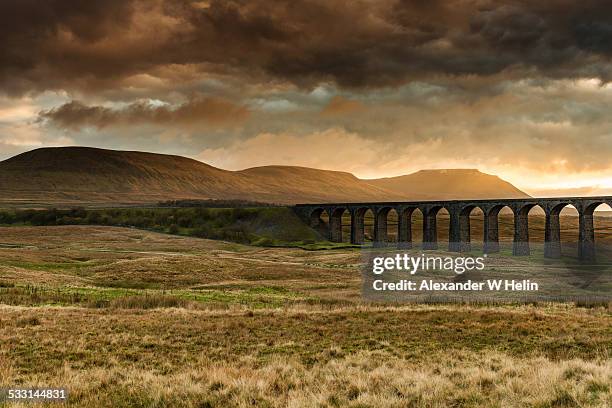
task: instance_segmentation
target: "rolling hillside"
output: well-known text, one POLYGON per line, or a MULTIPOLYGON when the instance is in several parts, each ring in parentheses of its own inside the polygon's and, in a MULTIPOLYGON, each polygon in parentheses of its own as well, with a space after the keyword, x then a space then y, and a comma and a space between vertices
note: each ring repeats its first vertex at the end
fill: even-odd
POLYGON ((108 205, 153 203, 163 200, 192 199, 239 199, 288 204, 301 202, 366 201, 389 201, 429 199, 523 197, 527 195, 501 179, 472 170, 423 171, 400 177, 372 180, 362 180, 349 173, 292 166, 266 166, 237 171, 226 171, 186 157, 131 151, 118 151, 83 147, 38 148, 0 162, 0 201, 1 205, 86 204, 108 205))

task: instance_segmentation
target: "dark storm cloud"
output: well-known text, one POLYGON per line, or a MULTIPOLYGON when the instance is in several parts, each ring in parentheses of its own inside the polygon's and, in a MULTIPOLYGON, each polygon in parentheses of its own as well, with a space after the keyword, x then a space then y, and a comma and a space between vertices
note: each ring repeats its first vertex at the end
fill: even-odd
POLYGON ((144 124, 190 126, 195 125, 214 126, 240 123, 249 116, 249 112, 245 107, 236 105, 226 100, 215 98, 196 98, 177 107, 158 106, 145 102, 132 103, 126 107, 116 109, 99 106, 87 106, 77 100, 40 113, 39 116, 40 120, 49 120, 55 125, 62 128, 74 130, 84 127, 94 127, 100 129, 110 126, 140 125, 144 124))
POLYGON ((604 0, 535 2, 531 1, 431 0, 360 1, 330 0, 296 1, 292 0, 208 1, 171 0, 166 1, 122 0, 89 1, 63 0, 4 0, 0 5, 0 88, 10 93, 56 89, 84 90, 122 86, 134 75, 145 74, 164 77, 168 66, 190 66, 195 79, 200 75, 214 73, 237 76, 255 83, 279 80, 310 88, 320 82, 334 82, 345 88, 393 86, 412 80, 461 75, 487 76, 504 72, 509 76, 547 76, 556 78, 597 77, 607 82, 612 74, 609 62, 612 51, 612 3, 604 0))
POLYGON ((99 59, 100 64, 93 63, 95 58, 89 58, 84 54, 80 60, 78 55, 70 55, 66 46, 66 42, 79 41, 86 43, 94 43, 103 39, 112 33, 118 26, 129 26, 132 16, 132 9, 130 3, 119 0, 112 0, 101 2, 91 2, 52 0, 47 1, 25 0, 9 0, 0 2, 0 84, 5 91, 39 90, 56 86, 55 80, 63 81, 74 75, 81 76, 92 76, 105 69, 109 62, 107 58, 99 59))

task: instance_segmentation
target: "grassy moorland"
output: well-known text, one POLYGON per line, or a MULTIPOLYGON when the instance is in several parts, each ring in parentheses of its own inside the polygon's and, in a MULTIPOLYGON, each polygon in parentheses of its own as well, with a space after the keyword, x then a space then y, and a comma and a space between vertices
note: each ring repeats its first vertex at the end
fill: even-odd
MULTIPOLYGON (((190 407, 249 406, 281 407, 340 406, 367 407, 473 406, 604 407, 612 405, 612 315, 608 306, 578 307, 572 304, 541 304, 494 306, 458 305, 380 305, 363 302, 360 293, 360 250, 350 248, 314 252, 296 248, 265 248, 109 226, 19 226, 0 227, 0 386, 66 386, 70 392, 69 405, 92 407, 142 406, 186 406, 190 407)), ((536 259, 500 259, 521 268, 540 261, 536 259)))
POLYGON ((67 209, 8 210, 0 211, 0 225, 54 226, 59 225, 97 225, 131 227, 179 235, 222 240, 254 245, 277 246, 304 246, 311 245, 322 238, 317 232, 307 227, 289 207, 221 208, 198 207, 194 208, 165 208, 161 207, 143 208, 131 208, 90 209, 79 208, 67 209))

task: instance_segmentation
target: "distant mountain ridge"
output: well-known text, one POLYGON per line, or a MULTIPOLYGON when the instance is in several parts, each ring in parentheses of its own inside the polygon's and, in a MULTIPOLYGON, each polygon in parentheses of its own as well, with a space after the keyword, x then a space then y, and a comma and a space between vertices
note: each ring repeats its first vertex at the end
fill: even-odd
POLYGON ((7 205, 44 204, 93 204, 106 205, 154 203, 165 200, 198 199, 239 199, 286 204, 313 202, 398 201, 437 199, 518 198, 529 196, 502 179, 474 170, 426 170, 403 176, 369 180, 359 179, 350 173, 293 166, 265 166, 236 171, 223 170, 198 161, 180 156, 132 151, 122 151, 83 147, 57 147, 32 150, 0 162, 0 203, 7 205))
POLYGON ((440 169, 438 170, 421 170, 411 174, 394 177, 366 180, 372 185, 405 195, 415 192, 420 200, 438 200, 442 191, 445 199, 476 199, 499 198, 515 198, 528 197, 528 195, 510 183, 496 176, 483 173, 475 169, 440 169))

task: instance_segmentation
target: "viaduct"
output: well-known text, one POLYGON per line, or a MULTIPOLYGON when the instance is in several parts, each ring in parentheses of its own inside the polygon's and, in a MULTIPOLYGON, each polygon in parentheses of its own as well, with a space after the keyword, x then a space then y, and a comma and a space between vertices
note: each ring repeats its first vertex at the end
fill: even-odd
POLYGON ((498 215, 504 207, 510 208, 514 215, 514 227, 513 256, 529 255, 528 213, 534 207, 539 206, 545 213, 545 232, 544 255, 548 258, 561 258, 559 214, 565 206, 573 205, 579 214, 579 228, 578 257, 584 261, 595 261, 595 245, 593 215, 595 208, 602 204, 608 204, 612 209, 612 196, 596 197, 531 198, 511 199, 398 202, 296 204, 293 211, 312 227, 317 227, 322 223, 321 216, 324 211, 329 215, 329 240, 333 242, 342 242, 342 217, 345 212, 349 212, 351 219, 351 244, 364 244, 364 215, 370 209, 374 217, 374 246, 384 246, 388 242, 387 231, 387 216, 392 209, 396 211, 398 218, 397 243, 399 248, 412 248, 412 215, 417 209, 423 214, 423 249, 438 249, 436 216, 441 209, 446 209, 450 215, 448 250, 454 252, 470 251, 470 213, 478 207, 484 215, 484 227, 483 248, 485 253, 499 252, 498 215))

